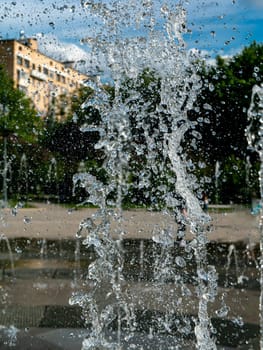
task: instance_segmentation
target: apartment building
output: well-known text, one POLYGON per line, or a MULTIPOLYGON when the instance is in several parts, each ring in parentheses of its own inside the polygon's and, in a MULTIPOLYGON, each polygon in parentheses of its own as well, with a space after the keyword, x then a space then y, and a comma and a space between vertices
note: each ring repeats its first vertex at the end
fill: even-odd
POLYGON ((77 94, 79 90, 89 78, 89 77, 72 68, 72 62, 59 62, 49 57, 38 51, 38 43, 36 38, 27 38, 16 40, 0 40, 0 63, 5 66, 9 75, 12 79, 16 87, 23 91, 32 101, 39 115, 43 117, 52 116, 60 120, 67 112, 71 106, 70 102, 72 94, 77 94))

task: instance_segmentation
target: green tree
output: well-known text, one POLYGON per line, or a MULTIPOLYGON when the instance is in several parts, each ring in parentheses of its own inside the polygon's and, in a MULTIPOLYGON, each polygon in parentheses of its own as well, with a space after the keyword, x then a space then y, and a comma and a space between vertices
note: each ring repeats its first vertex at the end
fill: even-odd
POLYGON ((3 195, 4 205, 6 205, 8 193, 11 191, 10 177, 8 173, 11 173, 10 168, 12 168, 12 188, 14 194, 16 192, 19 186, 17 182, 21 156, 25 151, 27 145, 31 145, 37 142, 38 136, 42 129, 42 123, 33 107, 31 101, 27 98, 23 92, 15 88, 13 82, 9 77, 4 67, 0 65, 0 136, 2 139, 2 167, 1 172, 3 183, 2 189, 3 195))
MULTIPOLYGON (((252 89, 255 84, 259 84, 262 80, 263 74, 263 45, 254 42, 250 46, 243 49, 242 52, 234 56, 230 59, 223 59, 221 56, 217 57, 215 66, 204 66, 201 74, 203 82, 203 88, 196 105, 196 110, 192 112, 193 119, 199 119, 199 130, 202 134, 202 138, 198 144, 200 157, 206 161, 210 167, 211 171, 210 176, 213 177, 216 161, 220 162, 223 170, 228 168, 226 163, 231 159, 237 164, 236 171, 244 173, 240 167, 241 161, 245 162, 246 158, 249 154, 245 132, 247 125, 247 113, 250 103, 252 89)), ((236 185, 237 189, 239 185, 233 177, 232 183, 236 185)), ((225 201, 230 199, 225 196, 225 201)))
POLYGON ((228 60, 218 57, 215 66, 207 66, 202 73, 203 81, 203 90, 198 100, 199 114, 203 117, 202 133, 203 135, 202 148, 205 153, 205 157, 211 160, 224 160, 226 156, 234 155, 237 157, 244 157, 247 153, 247 142, 245 134, 245 130, 247 125, 247 111, 250 104, 251 94, 253 86, 262 80, 263 72, 263 45, 253 43, 239 54, 228 60))
POLYGON ((8 76, 4 67, 0 66, 0 101, 1 111, 0 122, 0 133, 2 137, 12 137, 29 143, 37 140, 38 134, 41 129, 41 121, 33 107, 31 100, 27 98, 23 92, 15 88, 13 82, 8 76))
POLYGON ((158 205, 163 204, 162 198, 171 187, 169 184, 170 175, 172 174, 170 167, 171 165, 169 160, 162 150, 164 146, 164 135, 170 130, 172 122, 170 114, 165 112, 165 106, 160 106, 161 100, 160 96, 161 84, 161 78, 154 72, 146 68, 136 79, 127 79, 124 83, 121 90, 123 103, 127 106, 127 113, 129 114, 130 138, 129 149, 130 159, 129 163, 130 181, 130 186, 127 198, 127 202, 134 202, 140 205, 158 205))
MULTIPOLYGON (((80 166, 95 175, 99 174, 99 166, 102 160, 101 158, 102 154, 94 148, 99 139, 99 133, 96 131, 82 131, 81 128, 86 125, 98 125, 100 121, 100 117, 98 111, 86 104, 87 100, 92 97, 93 91, 89 88, 82 88, 78 93, 74 94, 71 102, 72 110, 65 120, 59 122, 53 120, 52 123, 47 121, 45 134, 42 140, 42 144, 48 151, 50 158, 55 157, 58 167, 58 179, 61 197, 62 201, 69 201, 73 200, 72 176, 78 172, 80 166)), ((46 192, 54 191, 54 186, 45 189, 46 192)))

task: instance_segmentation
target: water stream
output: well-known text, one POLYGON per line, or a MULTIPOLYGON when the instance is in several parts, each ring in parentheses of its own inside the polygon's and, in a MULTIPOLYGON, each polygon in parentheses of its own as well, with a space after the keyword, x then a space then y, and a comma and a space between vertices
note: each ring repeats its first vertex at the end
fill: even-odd
POLYGON ((261 350, 263 347, 263 213, 262 209, 263 197, 263 136, 263 86, 255 85, 252 90, 251 102, 250 106, 248 110, 248 120, 249 124, 246 132, 249 146, 258 153, 260 162, 259 178, 260 190, 260 194, 261 202, 259 206, 260 216, 259 233, 260 231, 260 250, 261 254, 260 263, 260 268, 261 276, 260 278, 261 292, 259 304, 260 328, 261 334, 260 342, 261 350))
MULTIPOLYGON (((72 334, 80 327, 85 327, 85 332, 81 332, 82 350, 160 349, 169 350, 185 349, 216 350, 218 344, 230 344, 233 336, 237 345, 241 343, 239 336, 246 345, 257 337, 256 329, 247 341, 242 319, 238 314, 240 305, 231 308, 227 303, 238 304, 257 293, 257 257, 252 243, 244 249, 250 262, 241 273, 238 264, 242 257, 242 248, 231 244, 208 242, 209 215, 203 211, 196 193, 201 193, 198 182, 192 173, 193 163, 188 155, 186 144, 191 137, 191 145, 197 153, 195 138, 201 138, 196 129, 198 121, 190 120, 189 114, 202 87, 199 75, 202 66, 199 54, 188 50, 183 38, 187 31, 187 13, 184 7, 186 1, 170 2, 169 6, 161 0, 100 1, 82 0, 84 14, 98 24, 81 40, 89 49, 95 61, 101 64, 102 78, 86 82, 93 91, 83 105, 85 111, 97 110, 100 120, 90 124, 88 112, 81 128, 84 133, 97 132, 101 136, 94 149, 102 153, 101 178, 89 172, 82 162, 73 178, 74 189, 80 187, 87 192, 83 204, 92 205, 96 210, 85 210, 74 239, 53 240, 39 236, 35 239, 12 239, 12 246, 5 233, 0 236, 2 251, 8 251, 10 264, 2 263, 9 268, 7 277, 17 269, 17 284, 9 286, 7 280, 5 287, 16 302, 23 301, 23 293, 15 292, 14 286, 22 285, 21 290, 33 281, 32 296, 44 303, 43 314, 35 327, 54 327, 68 328, 72 334), (136 238, 127 238, 123 205, 139 203, 147 214, 160 214, 162 218, 150 231, 152 237, 142 238, 133 217, 129 219, 136 238), (52 298, 41 300, 41 292, 50 293, 52 298), (244 293, 245 283, 252 285, 249 293, 244 293), (14 262, 12 250, 18 254, 20 261, 14 262), (64 313, 70 308, 68 324, 64 313), (170 222, 178 221, 180 230, 170 222), (79 318, 76 323, 74 311, 79 318), (37 275, 39 282, 34 283, 37 275), (105 78, 106 84, 100 83, 105 78)), ((263 223, 262 204, 263 200, 262 87, 255 86, 248 115, 251 127, 247 130, 250 146, 258 151, 261 162, 260 178, 261 182, 261 225, 261 258, 260 263, 261 279, 260 312, 261 348, 263 348, 263 223), (254 122, 260 122, 260 132, 255 134, 254 122)), ((57 186, 59 176, 57 159, 51 158, 47 175, 47 186, 57 186)), ((0 325, 0 336, 9 331, 10 346, 15 346, 19 337, 14 326, 7 325, 3 332, 0 325)), ((219 192, 220 165, 217 160, 215 171, 216 202, 220 201, 219 192)), ((7 177, 7 163, 2 172, 4 180, 3 201, 6 205, 7 177)), ((20 176, 27 172, 27 159, 21 156, 20 176)), ((35 217, 21 214, 23 225, 34 221, 35 217)), ((11 215, 20 217, 18 212, 23 204, 19 204, 12 209, 11 215)), ((28 194, 27 176, 23 185, 28 194)), ((59 186, 54 191, 59 198, 59 186)))
POLYGON ((12 275, 15 276, 14 260, 12 251, 9 241, 8 237, 4 234, 1 234, 0 237, 0 241, 4 241, 6 243, 7 249, 9 256, 9 258, 11 266, 12 275))
MULTIPOLYGON (((133 336, 136 329, 135 305, 127 293, 126 282, 123 273, 123 241, 125 234, 123 227, 122 203, 132 186, 137 190, 143 190, 151 208, 161 210, 173 217, 180 206, 185 205, 187 213, 184 224, 189 227, 193 237, 192 242, 186 242, 180 255, 175 258, 177 268, 173 268, 171 250, 177 235, 168 228, 157 227, 152 238, 161 246, 161 255, 156 255, 155 268, 155 284, 162 288, 169 279, 176 280, 182 288, 182 298, 187 289, 182 277, 186 261, 194 257, 197 265, 196 278, 197 285, 195 292, 199 299, 197 315, 194 319, 196 343, 198 349, 216 349, 215 340, 211 332, 212 327, 208 310, 208 304, 213 302, 217 293, 217 274, 214 267, 207 264, 206 251, 207 237, 206 226, 210 219, 203 211, 194 193, 197 187, 193 177, 187 174, 187 156, 183 150, 182 143, 187 132, 195 129, 195 123, 189 120, 188 114, 201 87, 201 83, 198 73, 198 57, 186 50, 183 35, 186 31, 186 12, 182 3, 168 7, 165 3, 160 8, 165 30, 159 30, 155 18, 157 11, 154 1, 132 1, 128 3, 91 1, 83 3, 84 9, 105 24, 100 37, 92 41, 92 50, 104 57, 114 88, 114 94, 110 95, 99 82, 93 84, 93 97, 85 102, 84 107, 98 109, 101 119, 101 124, 95 126, 87 124, 82 127, 83 132, 100 131, 100 140, 96 147, 104 152, 104 161, 103 168, 109 178, 104 184, 91 174, 85 173, 77 173, 73 179, 75 186, 81 186, 87 190, 87 202, 100 207, 94 217, 85 219, 80 233, 85 237, 84 243, 87 247, 93 247, 98 257, 90 266, 87 277, 87 283, 93 283, 93 290, 87 294, 75 293, 70 300, 71 305, 80 305, 84 310, 87 322, 91 324, 91 334, 83 343, 83 349, 122 349, 123 333, 129 338, 133 336), (148 79, 152 80, 148 87, 149 94, 158 93, 160 97, 153 102, 147 101, 140 89, 141 84, 147 84, 148 79), (117 337, 115 341, 111 341, 107 334, 107 327, 112 321, 116 321, 117 337), (123 27, 134 29, 136 36, 124 37, 123 27), (112 239, 112 223, 117 223, 114 232, 117 239, 112 239), (136 175, 132 184, 129 180, 130 172, 136 175), (134 127, 141 132, 134 138, 134 127), (142 162, 142 168, 138 162, 139 158, 142 162)), ((161 335, 163 329, 169 329, 172 315, 176 312, 176 301, 166 309, 163 321, 156 320, 161 335)), ((156 303, 166 303, 160 294, 156 303)), ((180 340, 174 338, 174 348, 180 344, 180 340)), ((143 298, 140 302, 142 310, 146 311, 143 298)), ((190 331, 182 327, 182 334, 190 331)))
POLYGON ((27 160, 25 153, 23 153, 20 160, 20 165, 18 175, 19 178, 18 193, 21 198, 26 201, 28 197, 28 185, 29 181, 28 176, 29 176, 27 160))

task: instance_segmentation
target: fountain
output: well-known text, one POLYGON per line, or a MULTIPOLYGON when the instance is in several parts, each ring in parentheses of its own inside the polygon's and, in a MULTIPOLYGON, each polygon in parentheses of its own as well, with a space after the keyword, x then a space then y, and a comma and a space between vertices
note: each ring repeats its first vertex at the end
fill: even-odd
MULTIPOLYGON (((97 258, 89 267, 86 284, 92 284, 92 290, 88 293, 73 295, 70 301, 71 305, 81 305, 86 316, 86 322, 91 324, 91 333, 83 343, 83 349, 122 349, 124 343, 136 334, 136 306, 134 300, 130 300, 124 273, 124 260, 123 253, 125 238, 123 224, 122 203, 129 190, 128 176, 134 163, 134 155, 143 159, 143 169, 137 170, 138 189, 143 188, 153 209, 160 209, 160 202, 163 206, 163 211, 172 217, 183 201, 187 209, 186 225, 190 228, 193 237, 192 241, 187 243, 182 253, 174 259, 179 270, 186 267, 188 261, 195 257, 196 267, 196 293, 198 297, 197 317, 193 317, 197 349, 216 349, 211 322, 208 311, 208 304, 214 301, 217 291, 217 274, 214 267, 207 264, 206 251, 207 238, 205 228, 210 219, 201 209, 199 202, 193 193, 196 185, 189 177, 186 170, 185 156, 181 144, 187 130, 195 128, 195 123, 188 120, 188 112, 192 107, 201 85, 198 73, 198 58, 185 50, 183 35, 186 30, 185 18, 186 13, 181 3, 170 7, 164 5, 160 8, 166 25, 166 32, 156 30, 155 7, 152 1, 134 2, 130 4, 113 3, 107 4, 90 1, 82 3, 86 10, 105 22, 102 43, 99 39, 95 41, 97 53, 100 49, 106 58, 115 89, 113 100, 100 84, 93 84, 94 92, 92 98, 86 102, 85 106, 99 110, 102 122, 98 129, 101 137, 95 148, 103 150, 105 157, 103 167, 109 177, 107 183, 103 183, 87 172, 76 174, 73 180, 75 185, 80 183, 88 192, 87 202, 99 207, 93 218, 88 218, 82 226, 83 244, 95 250, 97 258), (150 106, 139 89, 142 79, 153 76, 152 84, 148 88, 159 93, 159 101, 155 101, 155 106, 150 106), (131 27, 133 19, 131 12, 135 14, 136 28, 148 28, 148 33, 138 37, 121 39, 123 26, 131 27), (144 141, 138 144, 131 133, 134 123, 140 127, 144 141), (116 321, 116 338, 111 341, 107 332, 107 326, 116 321), (112 224, 117 223, 114 233, 116 239, 112 239, 112 224), (153 176, 159 176, 158 184, 154 185, 153 176), (107 300, 106 304, 100 300, 107 300)), ((168 227, 154 234, 153 240, 159 244, 162 255, 156 257, 158 264, 154 279, 154 283, 163 289, 169 279, 178 283, 182 289, 182 299, 188 289, 182 277, 182 272, 173 267, 171 250, 176 233, 172 232, 168 227)), ((172 300, 168 308, 164 308, 164 319, 154 320, 158 328, 150 335, 158 341, 158 332, 171 329, 173 322, 180 323, 179 318, 175 322, 176 306, 176 300, 172 300)), ((189 328, 177 326, 181 335, 189 333, 189 328)), ((93 130, 91 125, 84 125, 81 130, 88 132, 93 130)), ((180 346, 179 339, 173 338, 174 348, 180 346)), ((160 296, 156 304, 165 302, 160 296)), ((145 312, 143 305, 140 312, 145 312)))
POLYGON ((28 193, 28 169, 27 158, 25 153, 23 153, 21 157, 19 170, 18 175, 18 191, 19 197, 25 201, 27 201, 28 193))
POLYGON ((3 141, 4 143, 3 155, 2 168, 3 185, 2 187, 3 197, 1 206, 4 207, 2 208, 8 207, 8 190, 9 182, 11 181, 12 173, 11 165, 11 161, 12 160, 8 159, 7 150, 7 139, 5 136, 3 141))
POLYGON ((219 161, 216 161, 215 168, 215 192, 216 190, 215 197, 215 201, 218 205, 219 199, 219 192, 218 194, 219 189, 219 185, 218 181, 219 183, 220 171, 220 165, 219 161))
POLYGON ((0 241, 2 241, 6 242, 6 244, 8 252, 10 262, 11 266, 12 275, 14 276, 15 274, 14 262, 12 250, 10 246, 10 244, 8 239, 9 238, 5 236, 7 235, 1 234, 0 237, 0 241))
MULTIPOLYGON (((74 241, 60 239, 55 242, 40 235, 35 239, 27 239, 9 244, 9 251, 22 252, 26 261, 29 244, 33 256, 40 260, 42 271, 41 280, 34 284, 39 295, 50 282, 51 288, 56 281, 57 305, 38 305, 42 318, 38 323, 39 327, 71 328, 59 338, 59 345, 69 349, 70 341, 81 343, 82 350, 159 349, 192 349, 209 350, 216 349, 222 338, 234 337, 237 346, 242 342, 248 346, 253 334, 248 337, 242 319, 228 306, 232 274, 236 285, 250 279, 242 272, 243 281, 239 281, 237 265, 241 249, 233 245, 219 245, 215 248, 207 238, 210 216, 204 213, 195 194, 199 185, 187 169, 193 166, 182 146, 191 129, 197 137, 196 122, 189 119, 188 115, 202 86, 199 74, 199 58, 197 54, 187 51, 182 35, 187 31, 185 10, 182 1, 168 6, 160 1, 91 1, 81 1, 86 14, 103 24, 103 30, 94 38, 84 38, 83 42, 92 43, 91 51, 106 62, 105 72, 114 87, 112 95, 99 81, 90 83, 93 90, 92 95, 82 107, 99 110, 101 125, 86 124, 81 127, 82 132, 98 132, 101 140, 94 146, 104 154, 102 169, 106 175, 104 180, 89 173, 81 166, 73 178, 74 187, 81 186, 87 193, 86 203, 91 204, 97 208, 81 219, 74 241), (160 214, 162 219, 153 228, 148 237, 127 238, 127 228, 123 203, 135 193, 142 204, 147 203, 146 215, 160 214), (180 215, 188 235, 178 234, 175 218, 180 215), (63 308, 60 303, 65 290, 70 292, 69 306, 63 308), (187 208, 187 216, 182 216, 181 207, 187 208), (78 316, 77 321, 71 324, 75 312, 78 316), (83 332, 78 333, 77 328, 85 328, 83 332), (161 12, 161 23, 156 19, 161 12), (67 275, 61 284, 60 277, 67 275)), ((0 326, 0 336, 8 333, 13 347, 20 344, 21 334, 26 337, 29 332, 19 333, 15 327, 5 328, 3 333, 0 326)), ((57 164, 54 157, 51 161, 48 177, 50 183, 57 178, 57 164)), ((24 223, 29 226, 34 224, 35 216, 24 216, 24 223)), ((18 276, 24 276, 24 268, 18 265, 18 276)), ((215 175, 218 182, 220 171, 218 161, 215 175)), ((31 272, 31 279, 41 274, 34 272, 34 265, 31 272)), ((72 220, 76 212, 69 210, 72 220)), ((19 210, 14 210, 13 214, 19 217, 19 210)), ((31 346, 37 339, 30 338, 31 346)), ((134 220, 129 223, 137 229, 134 220)), ((227 345, 233 345, 227 338, 227 345)))
POLYGON ((229 252, 227 256, 226 274, 226 287, 228 283, 228 274, 229 268, 231 264, 231 256, 233 255, 234 260, 234 264, 236 268, 236 279, 238 279, 240 275, 238 269, 238 263, 237 252, 234 244, 231 244, 229 247, 229 252))
POLYGON ((247 135, 248 142, 250 147, 258 153, 260 161, 259 181, 260 187, 260 192, 261 200, 257 208, 260 214, 260 223, 259 227, 260 235, 260 246, 261 256, 260 263, 261 279, 260 277, 261 292, 259 305, 260 321, 260 325, 261 335, 260 342, 261 350, 263 347, 263 215, 262 211, 263 191, 263 137, 262 139, 263 133, 262 134, 263 126, 263 85, 259 86, 255 85, 252 90, 251 103, 248 112, 248 117, 249 125, 246 131, 247 135))
POLYGON ((58 203, 59 201, 59 195, 58 176, 58 170, 57 161, 55 157, 52 157, 50 161, 50 162, 47 175, 47 179, 49 190, 49 192, 53 194, 53 195, 57 200, 58 203))

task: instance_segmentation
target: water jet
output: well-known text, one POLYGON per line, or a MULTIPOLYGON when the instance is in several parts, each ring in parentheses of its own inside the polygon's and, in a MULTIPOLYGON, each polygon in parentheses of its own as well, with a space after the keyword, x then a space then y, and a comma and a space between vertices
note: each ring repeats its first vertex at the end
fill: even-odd
MULTIPOLYGON (((242 321, 242 305, 251 302, 247 296, 258 290, 256 266, 246 266, 239 280, 237 264, 247 250, 247 246, 210 242, 208 228, 211 218, 203 211, 196 195, 198 184, 188 169, 191 163, 183 147, 188 132, 196 128, 196 121, 190 120, 188 113, 192 108, 202 85, 199 75, 199 56, 187 50, 183 37, 187 30, 185 9, 182 2, 169 6, 161 3, 157 10, 155 2, 150 0, 141 2, 90 1, 82 2, 85 11, 104 24, 102 31, 92 42, 91 50, 99 56, 105 56, 106 69, 114 89, 113 95, 98 81, 92 83, 93 94, 82 107, 98 110, 101 118, 99 126, 87 123, 80 128, 84 132, 99 132, 100 138, 95 148, 104 154, 102 169, 107 176, 104 181, 80 167, 73 179, 73 184, 86 190, 85 203, 91 204, 97 209, 80 211, 82 218, 75 227, 75 239, 50 239, 41 234, 36 238, 10 240, 10 250, 21 253, 20 261, 15 263, 16 275, 15 288, 5 285, 10 299, 28 307, 23 297, 22 289, 42 297, 32 313, 31 327, 42 328, 67 329, 57 333, 57 343, 67 349, 68 343, 84 350, 107 349, 214 349, 227 346, 253 346, 258 334, 258 327, 242 321), (136 211, 126 220, 123 205, 124 199, 142 193, 146 199, 147 206, 137 228, 136 223, 136 211), (182 204, 187 207, 187 216, 184 223, 187 228, 183 246, 178 240, 175 216, 182 204), (155 224, 146 228, 148 237, 142 237, 147 214, 155 224), (162 14, 162 29, 156 19, 157 12, 162 14), (137 34, 125 37, 125 28, 137 34), (230 300, 238 300, 239 305, 228 306, 230 300), (24 267, 30 265, 30 274, 24 267), (156 222, 155 215, 162 218, 156 222), (147 97, 142 88, 147 89, 147 97), (129 237, 130 232, 137 237, 129 237)), ((25 338, 33 347, 37 343, 33 333, 26 331, 15 333, 16 345, 25 338)), ((77 211, 70 210, 70 219, 66 218, 59 212, 61 222, 66 222, 61 231, 77 216, 77 211)), ((57 177, 56 162, 53 157, 50 165, 49 180, 57 177)), ((26 213, 23 218, 30 218, 24 233, 28 232, 38 216, 26 213)), ((46 339, 52 340, 52 336, 40 331, 36 337, 44 343, 46 339)), ((43 215, 49 220, 53 208, 47 206, 43 215)), ((15 310, 6 302, 5 309, 11 314, 15 310)), ((10 337, 5 329, 0 329, 0 336, 10 337)), ((23 329, 24 323, 16 318, 17 327, 23 329)), ((16 210, 16 220, 23 209, 16 210)), ((216 181, 219 176, 219 164, 216 170, 216 181)))

